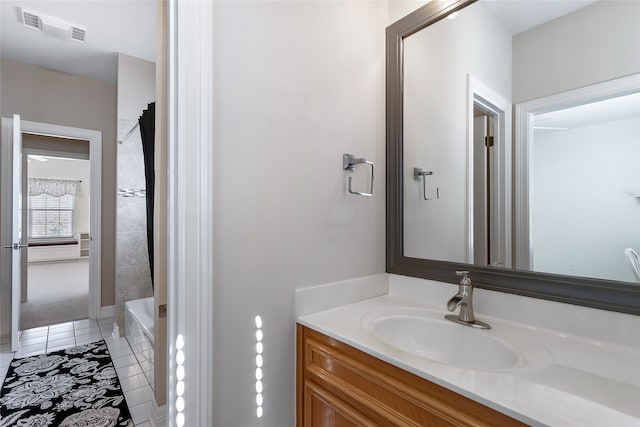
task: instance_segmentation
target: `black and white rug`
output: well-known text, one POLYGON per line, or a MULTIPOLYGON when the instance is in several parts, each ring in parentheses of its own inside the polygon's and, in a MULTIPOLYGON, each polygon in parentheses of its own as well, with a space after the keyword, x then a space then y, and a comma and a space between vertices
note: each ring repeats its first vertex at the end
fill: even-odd
POLYGON ((13 359, 0 392, 0 427, 18 426, 23 427, 72 427, 89 426, 98 427, 133 426, 123 392, 105 342, 101 341, 37 356, 13 359))

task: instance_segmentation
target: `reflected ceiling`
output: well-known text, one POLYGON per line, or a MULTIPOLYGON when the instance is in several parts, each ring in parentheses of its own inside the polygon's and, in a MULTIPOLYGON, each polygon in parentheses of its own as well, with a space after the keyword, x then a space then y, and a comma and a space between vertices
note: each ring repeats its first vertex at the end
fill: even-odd
POLYGON ((598 0, 573 0, 557 1, 535 0, 486 0, 485 2, 493 14, 512 35, 522 32, 559 17, 573 12, 596 2, 598 0))
POLYGON ((542 114, 536 115, 534 119, 534 127, 536 134, 575 128, 631 118, 634 117, 640 117, 640 93, 636 93, 628 95, 609 99, 597 102, 542 114))

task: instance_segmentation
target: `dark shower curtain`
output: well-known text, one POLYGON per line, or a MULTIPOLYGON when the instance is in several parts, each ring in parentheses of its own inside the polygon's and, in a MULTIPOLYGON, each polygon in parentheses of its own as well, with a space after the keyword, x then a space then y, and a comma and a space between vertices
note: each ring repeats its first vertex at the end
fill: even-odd
POLYGON ((153 288, 153 273, 154 267, 153 246, 153 231, 154 189, 154 150, 155 128, 155 102, 148 104, 148 107, 139 118, 139 126, 141 134, 144 159, 146 194, 147 237, 149 262, 151 272, 152 286, 153 288))

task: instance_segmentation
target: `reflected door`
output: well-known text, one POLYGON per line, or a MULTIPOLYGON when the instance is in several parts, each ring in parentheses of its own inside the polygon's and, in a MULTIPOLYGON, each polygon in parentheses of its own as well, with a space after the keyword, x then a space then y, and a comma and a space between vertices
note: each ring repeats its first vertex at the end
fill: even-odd
POLYGON ((499 210, 499 199, 492 196, 497 192, 499 178, 494 135, 496 131, 496 116, 477 105, 474 105, 473 132, 473 190, 474 194, 473 201, 473 263, 479 265, 486 265, 503 266, 505 262, 504 255, 505 249, 499 234, 499 218, 497 214, 499 210))

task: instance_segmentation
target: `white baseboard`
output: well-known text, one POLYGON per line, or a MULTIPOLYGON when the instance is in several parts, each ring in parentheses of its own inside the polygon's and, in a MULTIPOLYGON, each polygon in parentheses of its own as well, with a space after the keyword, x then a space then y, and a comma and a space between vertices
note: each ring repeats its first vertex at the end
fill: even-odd
POLYGON ((152 402, 152 408, 151 413, 148 420, 151 427, 167 427, 167 405, 165 405, 158 407, 154 399, 152 402))
POLYGON ((110 305, 112 306, 105 306, 101 307, 100 313, 99 317, 101 318, 114 317, 116 312, 115 307, 116 309, 115 305, 110 305))

